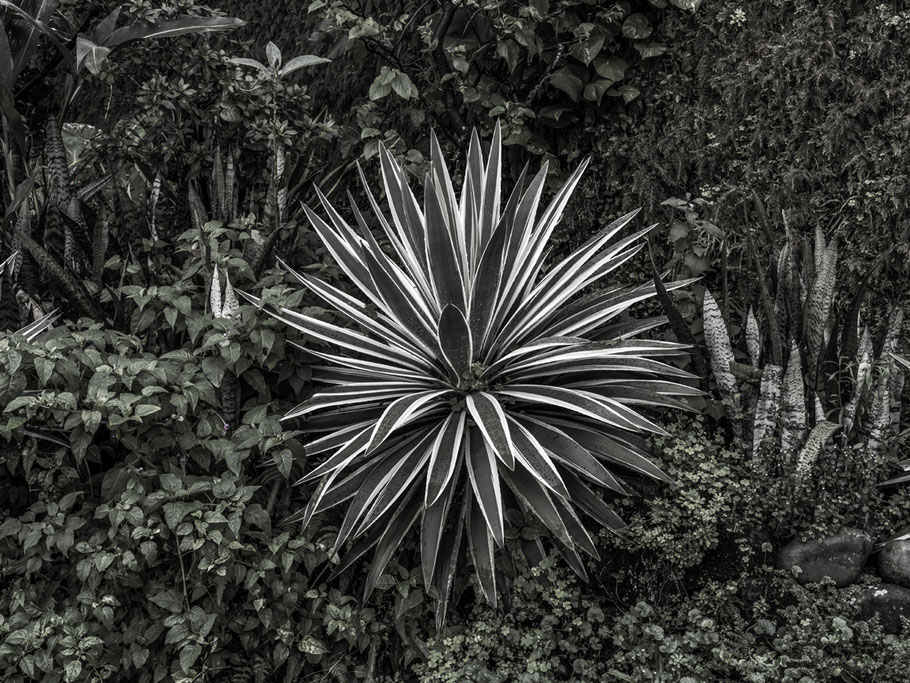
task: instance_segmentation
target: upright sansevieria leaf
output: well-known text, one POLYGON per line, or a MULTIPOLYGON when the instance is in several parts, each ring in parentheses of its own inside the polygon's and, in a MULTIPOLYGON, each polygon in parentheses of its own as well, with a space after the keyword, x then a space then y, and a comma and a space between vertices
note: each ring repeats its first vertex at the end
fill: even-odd
POLYGON ((711 367, 721 395, 736 403, 737 391, 737 382, 730 370, 730 365, 734 358, 733 352, 727 328, 720 310, 712 294, 706 289, 704 294, 703 311, 705 341, 710 353, 711 367))
POLYGON ((781 450, 785 459, 789 459, 802 445, 806 436, 807 426, 806 401, 801 359, 798 345, 794 340, 791 344, 790 356, 785 369, 782 390, 782 403, 781 416, 782 420, 781 439, 781 450))
MULTIPOLYGON (((466 542, 482 591, 492 603, 497 599, 496 556, 507 535, 509 507, 537 520, 550 532, 553 543, 575 570, 584 573, 580 554, 598 555, 580 514, 616 531, 623 524, 596 490, 626 493, 621 469, 665 481, 669 478, 648 459, 641 437, 665 432, 645 411, 650 408, 686 408, 681 398, 697 395, 691 376, 671 363, 687 351, 682 344, 635 338, 660 322, 625 315, 633 304, 656 295, 653 284, 612 286, 578 297, 638 253, 648 229, 624 233, 635 211, 598 231, 568 259, 546 268, 547 245, 583 169, 579 169, 545 207, 541 205, 546 166, 524 187, 524 175, 510 194, 500 187, 501 137, 498 125, 485 158, 476 132, 471 140, 459 198, 435 137, 431 141, 430 168, 423 183, 422 203, 410 189, 405 172, 384 147, 379 156, 389 215, 385 215, 365 182, 365 191, 382 234, 374 236, 356 206, 353 225, 320 194, 321 213, 305 208, 310 222, 343 273, 361 294, 357 297, 307 274, 290 271, 305 288, 350 321, 342 327, 280 306, 272 315, 304 334, 312 354, 324 362, 312 369, 322 387, 284 418, 302 418, 301 429, 314 435, 307 451, 315 467, 301 482, 319 482, 308 504, 294 519, 304 520, 336 506, 346 506, 336 548, 353 543, 336 571, 343 570, 375 546, 365 593, 371 593, 396 547, 414 525, 419 527, 423 577, 440 592, 438 619, 442 622, 460 548, 466 542)), ((687 283, 668 283, 669 290, 687 283)))

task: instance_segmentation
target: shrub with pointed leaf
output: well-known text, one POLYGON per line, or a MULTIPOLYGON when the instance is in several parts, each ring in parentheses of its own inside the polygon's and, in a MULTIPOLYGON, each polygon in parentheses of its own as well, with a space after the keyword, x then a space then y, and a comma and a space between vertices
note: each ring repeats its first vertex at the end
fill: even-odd
POLYGON ((284 418, 304 418, 303 431, 319 435, 308 446, 309 457, 325 459, 301 481, 320 481, 300 519, 346 503, 335 549, 354 541, 336 571, 341 571, 375 546, 365 594, 371 593, 396 547, 414 525, 419 525, 423 575, 441 596, 437 618, 441 623, 463 537, 486 598, 496 603, 495 550, 505 542, 508 506, 537 518, 576 572, 585 572, 578 552, 598 554, 578 512, 615 531, 623 524, 596 492, 597 487, 625 493, 614 464, 666 482, 667 476, 646 458, 643 436, 664 431, 641 411, 650 407, 687 407, 679 398, 700 393, 684 383, 691 376, 666 362, 685 353, 683 345, 635 338, 663 321, 624 315, 631 305, 655 295, 654 285, 612 286, 580 298, 575 296, 638 254, 649 228, 618 238, 635 213, 627 214, 599 232, 566 261, 544 269, 547 243, 584 169, 584 163, 541 212, 538 207, 548 172, 544 166, 524 191, 525 172, 507 200, 500 193, 500 134, 498 126, 485 162, 476 132, 471 139, 459 202, 435 137, 431 143, 431 167, 425 181, 423 206, 419 205, 400 166, 384 148, 379 155, 391 218, 386 218, 364 179, 367 196, 389 247, 382 249, 356 206, 354 228, 319 194, 328 222, 307 208, 308 218, 338 265, 363 294, 361 301, 307 274, 291 271, 300 283, 354 323, 344 328, 282 307, 272 314, 330 349, 307 348, 325 364, 314 368, 314 377, 326 385, 284 418))

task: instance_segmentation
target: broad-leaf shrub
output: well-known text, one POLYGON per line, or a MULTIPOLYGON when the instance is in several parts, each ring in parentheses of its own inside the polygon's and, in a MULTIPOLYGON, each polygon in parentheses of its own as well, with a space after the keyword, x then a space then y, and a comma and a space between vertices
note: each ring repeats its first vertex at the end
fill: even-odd
POLYGON ((548 241, 585 166, 579 168, 543 211, 537 211, 547 173, 546 165, 523 191, 523 178, 506 201, 502 202, 500 133, 497 127, 485 162, 476 133, 470 142, 460 202, 434 138, 422 209, 408 186, 403 170, 383 148, 380 156, 390 220, 365 187, 388 249, 383 249, 355 206, 356 230, 321 196, 328 223, 307 208, 307 215, 329 252, 364 297, 359 300, 307 274, 295 273, 300 283, 355 324, 345 328, 283 306, 272 315, 332 350, 307 349, 322 362, 313 374, 324 386, 284 417, 302 418, 301 431, 318 435, 308 446, 308 455, 323 460, 301 480, 320 482, 301 518, 344 504, 348 507, 334 549, 354 540, 341 569, 377 546, 364 591, 369 596, 397 545, 420 519, 423 578, 439 592, 441 621, 464 535, 484 594, 495 605, 497 600, 494 553, 505 541, 508 507, 518 508, 539 519, 574 569, 585 575, 579 552, 599 556, 575 509, 614 531, 623 523, 595 492, 596 487, 626 494, 623 482, 604 464, 618 464, 659 480, 670 479, 647 459, 640 435, 665 432, 639 408, 686 407, 677 397, 699 393, 680 382, 690 375, 665 362, 684 353, 682 344, 635 339, 661 320, 627 318, 626 309, 654 294, 653 286, 612 286, 575 298, 638 253, 649 227, 620 239, 616 236, 635 214, 628 214, 597 233, 568 260, 544 267, 548 241))

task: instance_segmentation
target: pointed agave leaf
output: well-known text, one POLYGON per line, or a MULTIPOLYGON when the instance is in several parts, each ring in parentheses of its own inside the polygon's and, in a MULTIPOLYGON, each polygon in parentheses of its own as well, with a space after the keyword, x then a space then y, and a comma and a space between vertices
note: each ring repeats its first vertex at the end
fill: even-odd
POLYGON ((675 483, 670 477, 648 459, 645 454, 631 444, 623 441, 617 437, 612 437, 576 428, 564 427, 564 431, 587 450, 593 454, 625 466, 660 481, 670 484, 675 483))
MULTIPOLYGON (((553 498, 556 509, 574 545, 578 547, 595 560, 599 560, 600 556, 597 550, 594 542, 590 535, 573 509, 566 499, 557 497, 553 498)), ((578 572, 583 579, 586 579, 586 575, 583 565, 579 562, 582 571, 578 572)))
POLYGON ((426 241, 428 269, 439 307, 444 308, 451 304, 462 310, 466 309, 467 302, 465 278, 454 241, 456 237, 454 225, 450 227, 448 223, 452 220, 451 211, 444 204, 444 199, 437 194, 439 180, 428 174, 425 185, 426 241))
POLYGON ((366 305, 336 288, 310 275, 292 270, 283 260, 278 259, 279 264, 283 266, 302 284, 328 304, 338 309, 366 330, 412 353, 423 355, 422 349, 411 341, 399 334, 393 321, 382 316, 371 315, 367 313, 366 305))
POLYGON ((55 310, 42 316, 31 323, 17 330, 14 334, 21 335, 30 343, 34 342, 41 334, 51 328, 53 324, 61 315, 55 310))
POLYGON ((618 479, 612 474, 586 449, 564 432, 546 422, 525 416, 521 421, 553 458, 567 465, 584 477, 604 487, 621 494, 627 494, 618 479))
MULTIPOLYGON (((425 502, 421 524, 421 554, 422 572, 425 586, 432 585, 433 576, 440 552, 440 544, 444 536, 445 527, 448 517, 448 512, 459 481, 459 477, 450 477, 440 492, 439 497, 428 506, 425 502)), ((459 448, 459 457, 461 452, 459 448)))
POLYGON ((398 512, 393 516, 390 522, 385 528, 377 544, 375 553, 365 582, 364 593, 364 602, 370 597, 393 554, 397 550, 405 536, 420 514, 420 506, 415 495, 409 503, 402 505, 398 512))
POLYGON ((528 511, 536 517, 553 533, 554 537, 569 547, 574 549, 574 542, 557 509, 552 497, 533 475, 522 467, 517 467, 511 471, 503 471, 502 475, 511 490, 528 511))
POLYGON ((462 311, 453 305, 448 303, 443 310, 440 316, 437 335, 439 348, 446 363, 454 374, 456 384, 460 384, 462 380, 470 377, 473 358, 473 343, 471 331, 462 311))
POLYGON ((306 315, 282 308, 279 313, 266 310, 270 315, 314 338, 324 342, 338 346, 352 352, 366 356, 371 360, 384 364, 400 366, 404 369, 423 373, 424 363, 420 357, 379 342, 348 328, 342 328, 306 315))
POLYGON ((501 285, 503 252, 508 227, 502 223, 492 234, 491 238, 485 245, 474 275, 471 296, 470 324, 473 337, 480 349, 486 349, 488 336, 491 330, 496 330, 495 326, 491 325, 491 321, 499 295, 501 285))
POLYGON ((454 581, 455 574, 458 563, 465 524, 470 513, 471 505, 470 491, 465 491, 461 508, 452 525, 445 531, 441 544, 441 552, 437 561, 435 586, 438 596, 436 615, 437 630, 441 630, 444 623, 449 598, 454 581))
POLYGON ((428 508, 436 503, 454 477, 464 449, 465 430, 467 421, 465 411, 454 414, 450 414, 444 423, 433 446, 428 467, 424 505, 428 508))
POLYGON ((618 403, 607 398, 597 396, 588 392, 552 386, 515 384, 506 389, 502 389, 499 394, 534 404, 563 409, 602 423, 609 427, 616 427, 634 432, 643 431, 666 435, 666 431, 657 425, 618 403))
POLYGON ((469 505, 470 512, 467 521, 467 529, 468 543, 475 570, 482 590, 487 600, 495 609, 497 605, 497 598, 494 553, 494 541, 483 515, 481 507, 476 501, 469 505))
POLYGON ((476 429, 470 428, 465 438, 465 451, 467 455, 467 466, 471 487, 474 492, 476 503, 479 507, 497 545, 501 547, 504 542, 504 514, 496 456, 489 445, 476 429))
POLYGON ((386 449, 376 457, 378 461, 357 490, 348 506, 347 511, 340 527, 334 546, 334 552, 338 550, 356 529, 361 525, 371 506, 384 491, 389 484, 395 485, 407 480, 407 475, 413 471, 416 465, 426 454, 426 440, 432 436, 431 427, 419 431, 390 449, 386 449), (404 477, 398 477, 399 473, 404 473, 404 477))
POLYGON ((618 532, 627 526, 612 509, 575 475, 571 473, 564 473, 564 479, 571 496, 572 501, 576 504, 588 515, 604 527, 614 532, 618 532))
POLYGON ((510 469, 514 466, 514 456, 512 450, 511 436, 505 413, 500 403, 496 397, 486 392, 472 392, 465 395, 465 403, 469 413, 483 437, 484 441, 490 445, 493 453, 510 469))
POLYGON ((558 496, 564 499, 568 498, 568 493, 557 469, 544 446, 539 442, 533 434, 514 418, 509 417, 511 435, 514 441, 516 458, 525 469, 543 485, 558 496))
POLYGON ((438 407, 434 401, 447 393, 446 391, 423 391, 405 396, 392 402, 385 410, 374 428, 366 451, 371 452, 377 448, 397 429, 407 424, 423 414, 438 407))

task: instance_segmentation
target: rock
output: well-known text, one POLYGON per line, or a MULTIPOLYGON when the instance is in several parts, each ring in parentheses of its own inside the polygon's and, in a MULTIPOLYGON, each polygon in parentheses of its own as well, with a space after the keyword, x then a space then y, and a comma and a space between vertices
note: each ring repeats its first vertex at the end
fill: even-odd
POLYGON ((900 617, 910 618, 910 589, 892 584, 881 584, 864 589, 860 597, 859 614, 860 619, 868 620, 878 615, 885 633, 898 634, 901 630, 901 622, 900 617))
POLYGON ((882 577, 887 581, 905 587, 910 587, 910 540, 898 540, 889 542, 883 547, 879 559, 879 569, 882 577))
POLYGON ((821 539, 814 539, 804 542, 796 539, 780 550, 776 567, 790 571, 796 565, 802 570, 796 579, 802 584, 820 582, 824 576, 831 577, 839 588, 852 584, 858 579, 867 560, 872 551, 873 543, 871 536, 862 530, 850 527, 846 527, 838 533, 821 539))

